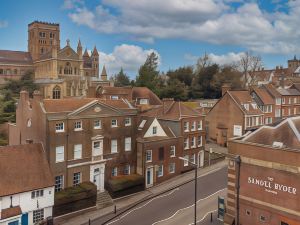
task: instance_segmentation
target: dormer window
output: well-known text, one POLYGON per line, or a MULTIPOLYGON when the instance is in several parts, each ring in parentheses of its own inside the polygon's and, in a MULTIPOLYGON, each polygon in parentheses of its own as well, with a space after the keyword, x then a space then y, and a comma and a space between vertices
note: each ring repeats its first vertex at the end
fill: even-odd
POLYGON ((142 120, 142 121, 139 126, 138 129, 142 129, 147 121, 148 120, 142 120))
POLYGON ((147 99, 140 99, 140 104, 143 105, 149 104, 149 100, 147 99))
POLYGON ((246 110, 249 110, 249 104, 245 104, 243 105, 246 110))
POLYGON ((112 119, 111 122, 111 127, 117 127, 118 125, 117 124, 117 120, 116 119, 112 119))

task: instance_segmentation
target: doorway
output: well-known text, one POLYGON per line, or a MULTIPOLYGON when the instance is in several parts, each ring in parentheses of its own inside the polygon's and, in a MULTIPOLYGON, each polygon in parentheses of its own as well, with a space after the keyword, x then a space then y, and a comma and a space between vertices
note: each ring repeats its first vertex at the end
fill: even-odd
POLYGON ((146 186, 147 188, 153 186, 153 167, 148 167, 146 170, 146 186))

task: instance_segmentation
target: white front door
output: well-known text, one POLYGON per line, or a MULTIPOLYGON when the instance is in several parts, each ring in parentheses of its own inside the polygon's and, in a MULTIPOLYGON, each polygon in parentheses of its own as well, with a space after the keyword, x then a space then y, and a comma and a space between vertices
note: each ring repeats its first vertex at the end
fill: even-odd
POLYGON ((153 186, 153 167, 148 167, 146 170, 146 187, 150 187, 153 186))
POLYGON ((93 179, 94 177, 93 181, 96 186, 97 186, 97 190, 100 190, 101 183, 100 182, 100 170, 101 169, 98 168, 94 169, 94 172, 93 179))
POLYGON ((103 163, 104 164, 99 164, 91 166, 91 182, 93 182, 97 187, 97 191, 101 191, 100 192, 104 191, 104 178, 105 164, 103 163))

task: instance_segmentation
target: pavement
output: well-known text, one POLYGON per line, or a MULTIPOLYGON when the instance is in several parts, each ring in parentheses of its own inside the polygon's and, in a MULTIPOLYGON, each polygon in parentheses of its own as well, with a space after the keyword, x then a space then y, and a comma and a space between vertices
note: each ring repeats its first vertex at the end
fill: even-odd
MULTIPOLYGON (((116 221, 112 224, 128 224, 132 225, 136 224, 141 225, 151 224, 168 217, 175 213, 178 209, 187 207, 191 205, 193 201, 194 185, 193 181, 194 177, 194 171, 190 171, 190 172, 177 176, 144 191, 128 196, 114 200, 114 205, 116 205, 118 218, 124 218, 124 219, 116 221), (130 211, 126 209, 131 208, 130 211), (136 221, 140 221, 137 224, 136 221)), ((198 180, 199 198, 204 198, 222 189, 226 188, 227 182, 227 161, 224 160, 208 167, 198 169, 198 180)), ((55 221, 57 225, 77 225, 88 224, 89 218, 91 221, 91 225, 102 224, 106 221, 116 216, 113 212, 114 210, 114 206, 79 214, 77 216, 73 216, 56 218, 55 221)), ((211 199, 212 203, 215 200, 211 199)), ((205 216, 204 220, 208 218, 205 216)), ((198 209, 202 212, 201 208, 198 209)))
POLYGON ((228 153, 228 149, 227 148, 216 144, 217 143, 211 142, 207 142, 205 145, 205 150, 208 151, 209 151, 210 148, 212 148, 212 151, 216 153, 228 154, 226 153, 228 153))

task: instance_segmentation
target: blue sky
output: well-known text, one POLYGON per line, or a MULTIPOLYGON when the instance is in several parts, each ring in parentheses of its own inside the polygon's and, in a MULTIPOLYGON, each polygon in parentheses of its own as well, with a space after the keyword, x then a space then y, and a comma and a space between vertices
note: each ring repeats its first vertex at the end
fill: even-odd
POLYGON ((144 61, 148 53, 155 50, 160 55, 160 70, 165 71, 185 65, 195 64, 196 59, 205 53, 209 54, 212 60, 218 63, 228 63, 238 60, 243 51, 249 50, 262 56, 265 68, 270 68, 280 65, 286 66, 286 60, 300 53, 300 32, 298 27, 300 19, 300 1, 274 0, 249 1, 235 0, 106 0, 99 1, 75 0, 45 0, 41 1, 33 0, 22 1, 2 0, 0 10, 0 34, 1 38, 0 49, 18 50, 27 51, 27 24, 35 20, 54 22, 60 23, 61 29, 61 45, 64 46, 67 38, 71 39, 71 44, 75 49, 79 37, 83 46, 92 49, 95 44, 100 52, 100 63, 105 64, 110 75, 122 68, 133 77, 136 75, 138 68, 144 61))

